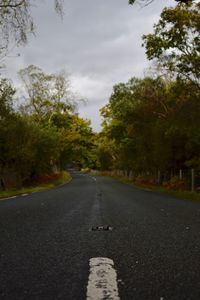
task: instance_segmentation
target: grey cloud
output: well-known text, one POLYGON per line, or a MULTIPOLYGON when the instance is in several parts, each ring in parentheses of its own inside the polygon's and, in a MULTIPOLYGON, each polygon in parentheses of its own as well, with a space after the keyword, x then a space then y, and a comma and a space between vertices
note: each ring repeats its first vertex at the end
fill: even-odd
POLYGON ((39 66, 47 72, 55 72, 61 69, 64 69, 71 74, 73 87, 84 98, 88 99, 88 106, 80 106, 79 110, 81 115, 92 119, 93 127, 99 129, 99 118, 98 109, 108 101, 113 85, 121 81, 127 81, 130 77, 137 76, 143 76, 144 70, 149 64, 145 57, 145 52, 141 45, 141 36, 152 31, 153 24, 159 19, 159 15, 164 5, 174 5, 175 2, 171 0, 156 0, 148 7, 141 9, 138 5, 128 6, 128 0, 65 0, 65 15, 62 22, 52 9, 53 1, 47 1, 32 8, 32 10, 37 28, 36 37, 30 37, 29 43, 25 48, 15 49, 21 53, 20 58, 6 60, 8 65, 6 74, 11 76, 16 83, 19 84, 16 74, 19 69, 25 67, 30 64, 34 64, 39 66))

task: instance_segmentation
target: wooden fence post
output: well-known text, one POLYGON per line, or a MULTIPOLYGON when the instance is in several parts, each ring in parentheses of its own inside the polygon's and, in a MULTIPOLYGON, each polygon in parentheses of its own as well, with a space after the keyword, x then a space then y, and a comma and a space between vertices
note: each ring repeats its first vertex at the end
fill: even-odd
POLYGON ((195 181, 194 183, 195 179, 194 181, 195 177, 194 174, 194 170, 192 167, 191 172, 191 191, 194 192, 194 187, 195 181))
POLYGON ((183 178, 183 173, 181 169, 179 171, 179 179, 182 180, 183 178))

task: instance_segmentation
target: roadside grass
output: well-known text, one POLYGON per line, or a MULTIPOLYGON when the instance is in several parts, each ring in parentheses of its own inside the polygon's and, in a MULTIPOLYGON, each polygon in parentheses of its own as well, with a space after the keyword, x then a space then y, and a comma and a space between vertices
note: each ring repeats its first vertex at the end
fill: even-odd
POLYGON ((164 187, 160 185, 148 185, 140 184, 133 182, 128 181, 130 182, 133 186, 144 189, 149 191, 161 193, 169 195, 180 199, 184 199, 196 201, 200 201, 200 194, 196 192, 194 192, 183 190, 171 190, 164 187))
POLYGON ((57 175, 55 180, 55 178, 47 180, 45 179, 43 183, 42 182, 36 185, 36 184, 32 186, 23 187, 19 189, 13 188, 14 189, 9 189, 4 191, 0 191, 0 201, 3 197, 3 199, 15 196, 32 193, 40 191, 45 190, 51 189, 63 184, 67 183, 71 178, 68 172, 64 171, 62 171, 57 175))
POLYGON ((96 173, 96 175, 112 177, 112 178, 124 183, 128 184, 141 189, 152 192, 156 192, 169 195, 175 197, 179 199, 183 199, 196 201, 200 201, 200 193, 183 190, 174 190, 168 189, 161 185, 145 184, 139 183, 132 180, 127 177, 121 176, 114 174, 110 174, 110 172, 98 172, 100 173, 96 173))

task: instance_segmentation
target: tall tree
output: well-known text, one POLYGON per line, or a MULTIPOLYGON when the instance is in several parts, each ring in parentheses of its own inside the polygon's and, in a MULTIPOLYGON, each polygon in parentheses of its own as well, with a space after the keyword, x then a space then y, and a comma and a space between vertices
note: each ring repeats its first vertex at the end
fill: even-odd
POLYGON ((12 98, 15 93, 15 91, 12 86, 9 80, 4 78, 1 78, 0 81, 0 122, 13 112, 12 103, 12 98))
POLYGON ((154 34, 143 35, 144 45, 146 48, 146 53, 149 60, 156 59, 165 69, 179 77, 184 78, 193 82, 200 87, 200 39, 199 35, 200 29, 200 2, 195 3, 189 2, 187 6, 180 4, 173 8, 165 8, 161 14, 161 17, 159 21, 154 27, 154 34))
POLYGON ((25 96, 26 100, 25 104, 21 106, 21 109, 27 113, 32 115, 38 122, 51 122, 51 120, 55 114, 73 111, 75 107, 75 103, 72 94, 70 90, 70 85, 69 80, 63 71, 58 74, 46 74, 38 67, 31 65, 26 68, 21 70, 19 74, 24 84, 26 90, 27 96, 25 96))

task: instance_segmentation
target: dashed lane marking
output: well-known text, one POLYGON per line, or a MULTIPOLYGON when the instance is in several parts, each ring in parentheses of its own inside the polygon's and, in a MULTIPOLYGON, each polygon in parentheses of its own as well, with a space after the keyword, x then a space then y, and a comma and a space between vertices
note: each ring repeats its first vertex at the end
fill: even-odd
POLYGON ((98 180, 94 177, 91 178, 96 182, 98 180))
POLYGON ((90 272, 88 281, 87 292, 86 300, 101 300, 105 299, 114 300, 120 300, 118 291, 117 280, 117 274, 115 269, 114 268, 114 263, 112 259, 102 257, 99 257, 95 258, 91 258, 89 262, 90 268, 90 272))

